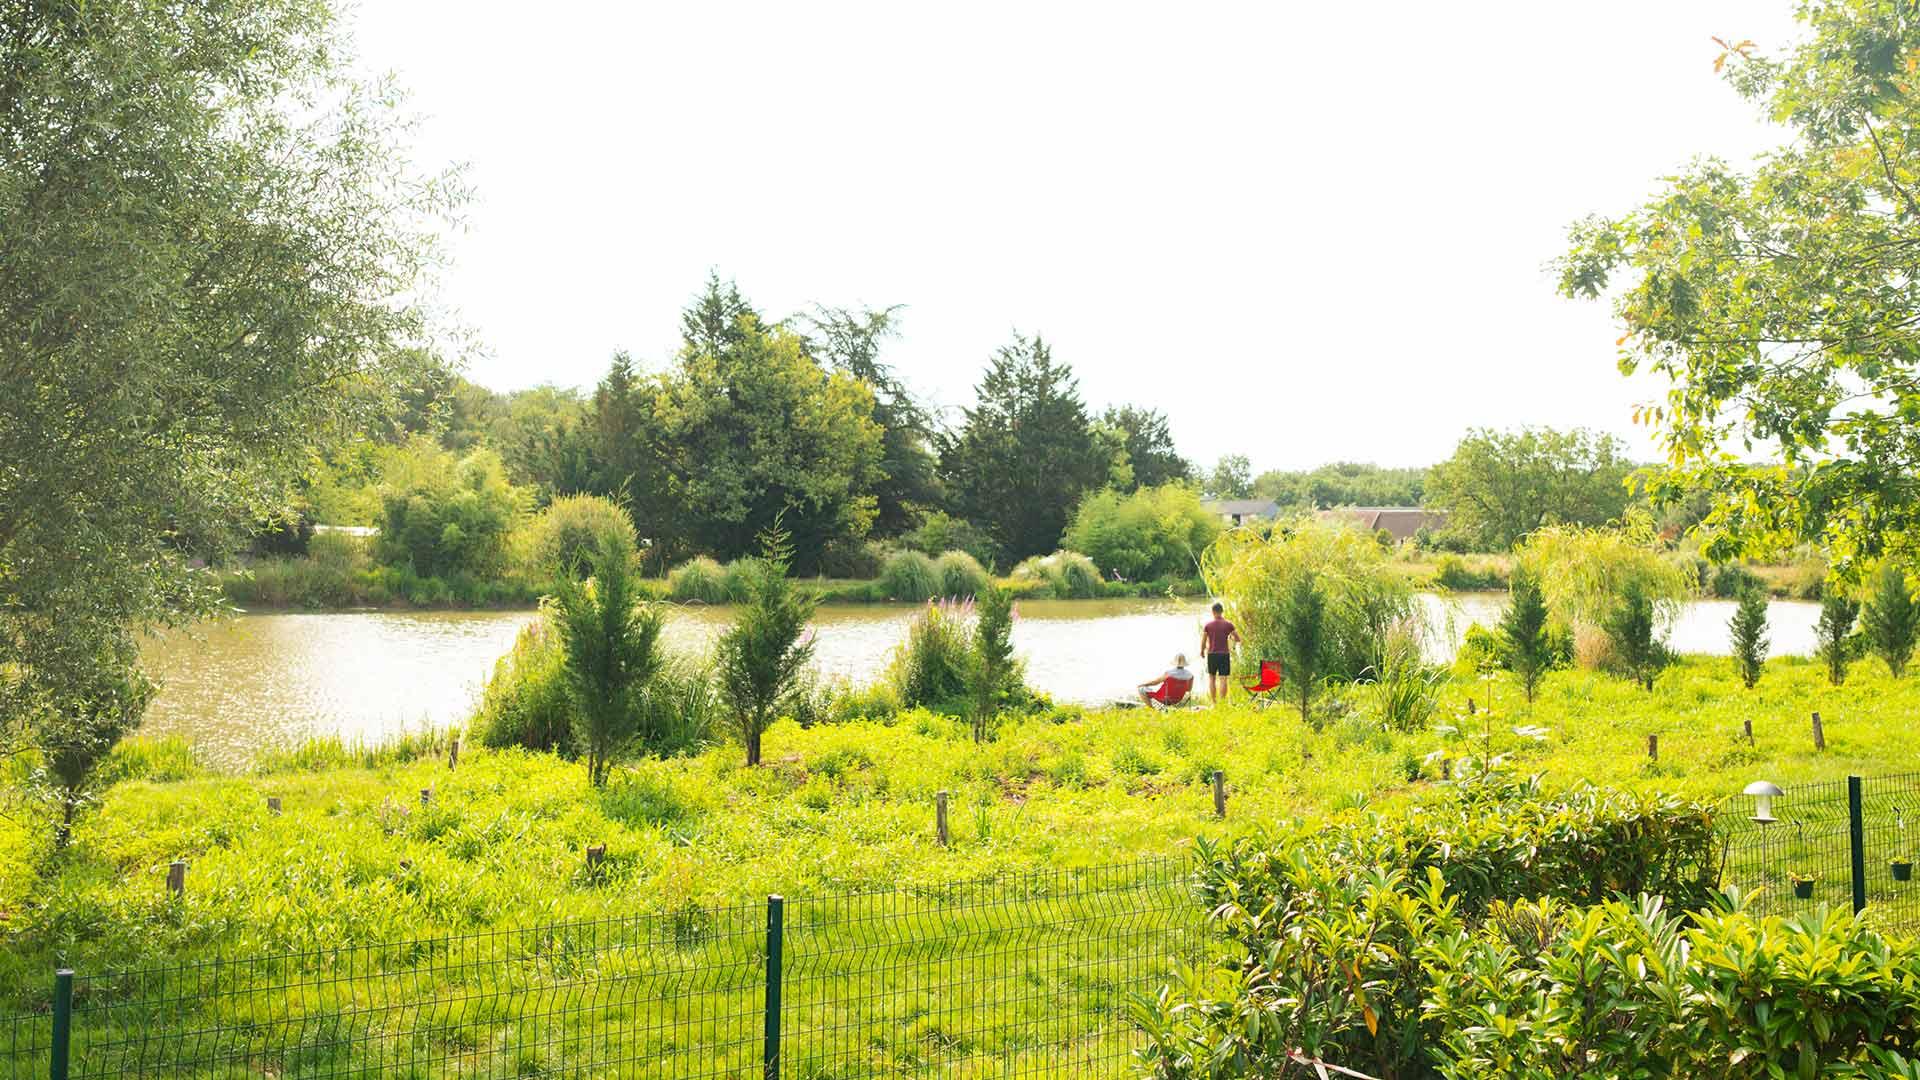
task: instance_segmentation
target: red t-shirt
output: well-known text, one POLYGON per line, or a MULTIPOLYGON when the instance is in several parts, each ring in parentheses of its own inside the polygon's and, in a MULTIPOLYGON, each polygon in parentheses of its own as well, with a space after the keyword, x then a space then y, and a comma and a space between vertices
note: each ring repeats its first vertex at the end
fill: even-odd
POLYGON ((1210 655, 1226 654, 1230 652, 1229 638, 1235 631, 1234 624, 1220 617, 1216 617, 1205 625, 1203 629, 1206 645, 1206 652, 1210 655))

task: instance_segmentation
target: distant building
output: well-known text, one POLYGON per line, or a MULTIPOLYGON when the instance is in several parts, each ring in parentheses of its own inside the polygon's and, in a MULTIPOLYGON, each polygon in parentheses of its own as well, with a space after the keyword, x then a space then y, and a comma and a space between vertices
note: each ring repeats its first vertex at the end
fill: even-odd
POLYGON ((1342 507, 1319 512, 1318 517, 1323 520, 1348 522, 1371 532, 1386 531, 1396 541, 1412 540, 1422 529, 1439 532, 1445 525, 1449 517, 1444 511, 1428 510, 1418 507, 1342 507))
POLYGON ((1272 521, 1278 516, 1279 510, 1277 503, 1270 499, 1237 499, 1207 501, 1202 504, 1205 511, 1219 515, 1224 524, 1237 526, 1255 521, 1272 521))

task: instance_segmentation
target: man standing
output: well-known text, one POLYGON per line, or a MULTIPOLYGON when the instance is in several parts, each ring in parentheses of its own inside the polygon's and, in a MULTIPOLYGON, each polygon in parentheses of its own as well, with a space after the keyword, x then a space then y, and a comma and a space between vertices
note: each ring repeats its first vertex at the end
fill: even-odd
POLYGON ((1230 643, 1241 641, 1235 625, 1223 617, 1223 605, 1216 601, 1212 606, 1213 619, 1202 627, 1202 650, 1206 657, 1206 666, 1209 677, 1209 699, 1214 702, 1224 701, 1229 691, 1230 659, 1230 643))

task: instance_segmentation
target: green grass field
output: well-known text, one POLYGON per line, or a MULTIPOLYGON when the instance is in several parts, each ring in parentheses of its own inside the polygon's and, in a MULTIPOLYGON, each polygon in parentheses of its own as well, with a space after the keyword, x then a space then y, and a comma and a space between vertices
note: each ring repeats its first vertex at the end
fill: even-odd
MULTIPOLYGON (((257 1075, 267 1059, 286 1077, 374 1067, 402 1075, 594 1075, 606 1061, 678 1062, 657 1075, 736 1075, 692 1061, 755 1063, 764 897, 783 893, 795 911, 802 1012, 832 1047, 809 1076, 907 1073, 960 1059, 999 1062, 961 1075, 1001 1075, 1012 1060, 1067 1060, 1090 1047, 1121 1061, 1124 996, 1161 977, 1165 941, 1198 925, 1167 873, 1112 891, 1058 872, 1185 857, 1195 842, 1282 818, 1418 798, 1440 775, 1428 757, 1448 736, 1382 731, 1361 687, 1316 731, 1285 707, 1097 712, 1067 723, 1024 721, 976 747, 962 723, 928 715, 808 729, 782 722, 766 736, 766 766, 747 770, 732 745, 684 759, 635 761, 595 792, 579 766, 555 757, 468 749, 454 771, 432 740, 376 755, 318 747, 241 776, 200 772, 182 746, 133 742, 115 758, 121 778, 86 813, 68 853, 50 853, 50 831, 23 805, 0 821, 0 1013, 43 1010, 58 962, 82 971, 86 1045, 158 1027, 240 1026, 246 1067, 182 1067, 182 1075, 257 1075), (161 976, 85 982, 86 974, 163 967, 212 957, 293 956, 257 977, 309 989, 273 997, 238 990, 248 968, 230 966, 196 995, 161 976), (591 941, 518 947, 505 931, 559 923, 598 926, 591 941), (408 985, 421 1000, 462 1002, 457 1015, 436 1018, 396 996, 408 985), (1036 873, 1007 890, 968 893, 952 883, 1036 873), (935 842, 935 793, 949 791, 951 847, 935 842), (146 991, 175 999, 168 1012, 115 1009, 146 991), (184 898, 169 898, 165 873, 176 858, 189 862, 184 898), (1209 775, 1226 774, 1229 813, 1215 820, 1209 775), (695 1024, 718 1014, 741 1029, 700 1041, 695 1024), (930 990, 912 973, 943 962, 954 967, 930 990), (478 933, 466 943, 385 948, 387 944, 478 933), (610 1024, 639 1041, 588 1046, 610 1024), (335 983, 329 977, 393 971, 411 974, 335 983), (1081 974, 1047 984, 1035 964, 1081 974), (1154 937, 1143 931, 1138 906, 1150 895, 1154 937), (458 960, 459 949, 494 949, 487 962, 458 960), (589 868, 585 849, 604 844, 605 862, 589 868)), ((1873 662, 1836 689, 1811 662, 1776 660, 1756 691, 1740 690, 1728 661, 1687 659, 1648 693, 1600 674, 1557 672, 1531 707, 1507 679, 1447 682, 1437 719, 1559 786, 1589 781, 1722 798, 1761 778, 1784 784, 1909 772, 1920 763, 1920 680, 1893 681, 1873 662), (1827 749, 1813 750, 1810 715, 1824 718, 1827 749), (1546 729, 1539 742, 1512 733, 1522 724, 1546 729)), ((1898 829, 1875 841, 1875 859, 1910 844, 1898 829)), ((28 1076, 32 1050, 1 1058, 28 1076)))

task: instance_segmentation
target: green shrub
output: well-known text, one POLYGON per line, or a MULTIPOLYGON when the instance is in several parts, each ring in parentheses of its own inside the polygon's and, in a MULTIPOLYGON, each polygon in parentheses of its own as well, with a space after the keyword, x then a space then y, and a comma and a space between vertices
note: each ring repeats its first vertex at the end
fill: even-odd
POLYGON ((1135 580, 1195 572, 1201 555, 1222 529, 1218 517, 1205 511, 1196 490, 1178 483, 1138 489, 1126 495, 1107 488, 1088 495, 1079 505, 1063 539, 1065 548, 1087 555, 1100 571, 1135 580))
POLYGON ((1739 564, 1727 563, 1714 568, 1704 586, 1715 598, 1732 599, 1742 596, 1745 592, 1762 584, 1758 576, 1739 564))
POLYGON ((909 626, 907 639, 895 648, 885 676, 905 708, 923 708, 948 716, 966 716, 970 711, 972 636, 975 621, 974 604, 969 601, 944 601, 927 604, 909 626))
POLYGON ((526 502, 526 494, 509 483, 498 455, 484 449, 458 459, 423 437, 418 437, 390 461, 383 473, 379 543, 387 562, 408 565, 425 579, 462 571, 484 577, 498 576, 506 567, 507 539, 526 502))
MULTIPOLYGON (((1199 901, 1230 946, 1219 954, 1212 978, 1189 979, 1186 992, 1168 992, 1143 1018, 1149 1042, 1143 1057, 1153 1077, 1290 1076, 1287 1054, 1296 1051, 1374 1076, 1479 1075, 1446 1071, 1450 1034, 1428 1021, 1461 986, 1431 974, 1480 926, 1500 927, 1516 905, 1540 901, 1602 905, 1615 895, 1661 894, 1679 908, 1709 906, 1718 869, 1718 842, 1709 808, 1661 796, 1638 796, 1587 789, 1551 797, 1522 784, 1462 787, 1446 798, 1389 816, 1346 812, 1324 821, 1256 832, 1220 848, 1202 844, 1199 901)), ((1505 980, 1498 964, 1490 964, 1489 982, 1505 980)))
POLYGON ((566 575, 560 576, 551 614, 564 657, 564 671, 573 706, 574 742, 587 764, 589 779, 597 786, 604 786, 614 759, 650 733, 642 728, 644 695, 662 663, 659 640, 664 618, 660 610, 638 598, 631 554, 610 538, 604 538, 591 563, 592 578, 583 584, 566 575))
POLYGON ((998 554, 996 546, 986 531, 967 521, 952 517, 940 511, 934 511, 925 515, 918 526, 898 539, 903 547, 932 557, 951 550, 963 551, 971 555, 984 566, 993 566, 998 554))
POLYGON ((726 722, 726 712, 714 674, 705 664, 685 657, 665 655, 653 676, 637 695, 635 706, 640 713, 635 724, 641 743, 654 753, 662 755, 695 753, 709 743, 726 722))
POLYGON ((1458 554, 1447 554, 1440 559, 1434 578, 1434 584, 1443 589, 1458 591, 1482 591, 1498 589, 1507 584, 1506 577, 1494 566, 1472 567, 1458 554))
POLYGON ((880 590, 889 599, 899 601, 922 602, 939 597, 943 584, 940 573, 932 559, 919 551, 907 550, 896 552, 887 559, 877 583, 880 590))
POLYGON ((1044 583, 1046 595, 1061 599, 1083 599, 1103 596, 1106 590, 1098 569, 1091 560, 1078 552, 1059 551, 1047 556, 1027 558, 1015 567, 1012 577, 1017 595, 1040 595, 1036 583, 1044 583))
MULTIPOLYGON (((1654 547, 1646 522, 1637 520, 1626 528, 1590 528, 1551 526, 1535 531, 1522 547, 1515 564, 1538 578, 1553 623, 1574 635, 1579 662, 1592 668, 1617 664, 1612 648, 1618 640, 1609 627, 1627 628, 1621 619, 1638 620, 1640 612, 1622 615, 1622 606, 1644 603, 1654 639, 1663 637, 1697 587, 1695 570, 1654 547)), ((1638 671, 1653 654, 1649 653, 1639 658, 1638 671)))
POLYGON ((1502 617, 1500 627, 1500 655, 1503 665, 1519 675, 1527 702, 1534 702, 1540 681, 1554 665, 1555 658, 1548 625, 1548 613, 1545 596, 1536 573, 1522 565, 1511 576, 1509 605, 1502 617))
POLYGON ((586 576, 595 551, 608 542, 631 555, 637 550, 636 532, 628 513, 614 501, 601 496, 580 494, 557 497, 546 507, 531 517, 516 538, 517 555, 524 571, 537 578, 550 578, 567 572, 576 578, 586 576))
POLYGON ((864 581, 878 577, 888 552, 886 548, 876 542, 837 538, 822 544, 818 561, 820 573, 827 578, 864 581))
POLYGON ((341 573, 350 574, 366 569, 371 563, 371 543, 367 537, 331 530, 316 532, 307 544, 307 557, 316 566, 341 573))
POLYGON ((940 581, 940 596, 961 599, 973 598, 989 585, 991 579, 974 557, 962 551, 948 551, 935 560, 935 571, 940 581))
POLYGON ((813 640, 804 633, 817 605, 817 599, 796 589, 787 575, 791 550, 788 535, 776 525, 761 535, 765 571, 750 575, 751 594, 741 605, 732 626, 719 639, 714 649, 716 675, 720 696, 744 744, 746 766, 760 765, 763 734, 781 713, 812 688, 802 677, 813 652, 813 640))
POLYGON ((1644 582, 1629 579, 1624 583, 1618 605, 1610 612, 1603 627, 1610 645, 1612 658, 1621 673, 1650 691, 1660 672, 1672 663, 1672 656, 1658 630, 1653 597, 1648 593, 1644 582))
POLYGON ((747 556, 735 559, 726 564, 723 573, 723 584, 729 602, 736 603, 746 602, 754 593, 757 583, 770 571, 766 561, 755 557, 747 556))
POLYGON ((668 596, 672 601, 717 604, 727 603, 730 599, 725 574, 718 562, 706 556, 700 556, 683 563, 669 572, 667 579, 668 596))
POLYGON ((481 745, 494 748, 519 747, 536 751, 555 751, 572 756, 573 706, 567 688, 564 653, 544 614, 520 630, 510 651, 497 661, 472 722, 475 736, 481 745))

